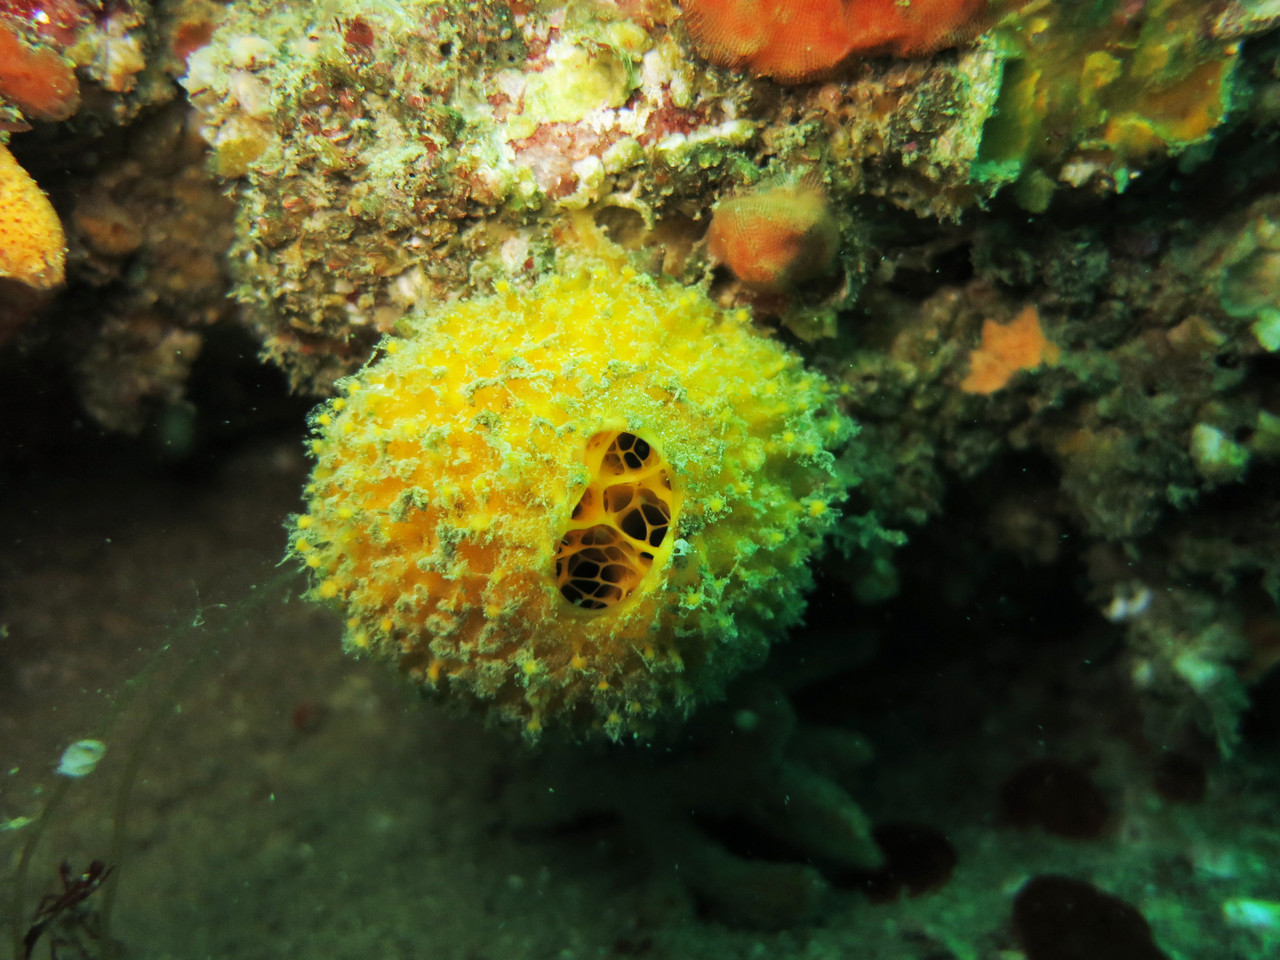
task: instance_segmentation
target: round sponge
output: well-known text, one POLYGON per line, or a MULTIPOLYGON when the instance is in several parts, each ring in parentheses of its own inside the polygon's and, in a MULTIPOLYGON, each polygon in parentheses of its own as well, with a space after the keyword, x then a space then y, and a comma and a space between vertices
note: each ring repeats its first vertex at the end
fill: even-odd
POLYGON ((292 552, 315 572, 310 596, 339 605, 347 615, 346 647, 392 659, 419 684, 481 704, 496 718, 517 723, 532 738, 553 722, 573 736, 639 734, 721 692, 729 677, 762 659, 771 641, 800 619, 811 579, 805 562, 819 549, 845 489, 830 450, 851 436, 853 425, 831 404, 827 382, 780 345, 756 333, 744 311, 723 311, 700 292, 638 274, 621 262, 593 258, 520 291, 499 283, 496 296, 460 302, 406 322, 406 338, 385 341, 381 357, 341 384, 342 394, 313 413, 315 470, 306 491, 307 512, 292 521, 292 552))
POLYGON ((0 143, 0 279, 10 278, 37 289, 50 289, 61 284, 65 277, 64 265, 66 253, 64 232, 53 206, 35 182, 17 162, 6 146, 0 143))

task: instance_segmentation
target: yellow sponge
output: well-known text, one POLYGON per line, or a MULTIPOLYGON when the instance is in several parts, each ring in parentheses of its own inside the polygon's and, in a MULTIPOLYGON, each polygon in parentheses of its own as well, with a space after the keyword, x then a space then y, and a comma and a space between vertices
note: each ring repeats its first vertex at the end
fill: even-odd
POLYGON ((6 146, 0 143, 0 278, 10 278, 37 289, 49 289, 64 281, 65 241, 62 226, 49 200, 34 181, 16 161, 6 146))
POLYGON ((500 284, 496 296, 461 302, 409 321, 405 339, 385 341, 382 357, 340 385, 343 393, 313 413, 315 467, 304 514, 293 521, 292 552, 315 572, 311 596, 340 605, 347 617, 346 646, 392 659, 419 684, 474 701, 534 737, 553 720, 573 735, 643 733, 660 717, 679 717, 699 701, 719 695, 732 674, 761 660, 770 643, 800 619, 810 579, 806 564, 835 518, 828 505, 844 495, 831 452, 854 428, 831 404, 826 382, 777 343, 757 334, 744 313, 722 311, 700 292, 638 274, 619 259, 588 259, 523 291, 500 284))

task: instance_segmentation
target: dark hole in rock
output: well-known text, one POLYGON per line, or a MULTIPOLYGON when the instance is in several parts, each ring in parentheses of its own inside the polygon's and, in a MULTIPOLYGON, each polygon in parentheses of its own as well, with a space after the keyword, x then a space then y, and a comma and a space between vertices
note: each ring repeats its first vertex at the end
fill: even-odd
POLYGON ((1028 960, 1169 960, 1155 944, 1147 921, 1134 907, 1078 879, 1053 875, 1040 875, 1031 880, 1018 892, 1013 905, 1013 925, 1028 960))
POLYGON ((954 847, 942 832, 930 826, 906 823, 885 823, 874 828, 872 835, 885 854, 885 865, 877 871, 852 871, 831 878, 837 886, 864 891, 872 903, 887 903, 897 900, 904 890, 910 898, 943 887, 951 877, 958 860, 954 847))
POLYGON ((1110 808, 1104 796, 1087 772, 1076 766, 1062 761, 1047 759, 1028 763, 1012 775, 1003 785, 1000 792, 1000 814, 1002 822, 1023 828, 1037 826, 1057 835, 1077 839, 1093 839, 1102 835, 1110 823, 1110 808))
POLYGON ((1207 775, 1204 764, 1195 758, 1183 753, 1173 752, 1163 755, 1156 765, 1153 777, 1153 785, 1159 795, 1170 802, 1181 803, 1197 803, 1204 799, 1207 788, 1207 775))

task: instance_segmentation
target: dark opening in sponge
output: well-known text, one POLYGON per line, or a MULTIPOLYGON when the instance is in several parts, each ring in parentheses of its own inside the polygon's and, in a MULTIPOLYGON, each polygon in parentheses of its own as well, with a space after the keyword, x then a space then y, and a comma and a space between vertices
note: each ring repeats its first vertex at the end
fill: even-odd
POLYGON ((562 597, 577 606, 589 610, 603 610, 624 601, 641 583, 653 565, 654 553, 666 540, 673 518, 671 478, 663 458, 649 442, 630 432, 607 431, 595 434, 588 442, 584 459, 594 474, 571 513, 571 528, 562 536, 554 561, 554 576, 562 597))

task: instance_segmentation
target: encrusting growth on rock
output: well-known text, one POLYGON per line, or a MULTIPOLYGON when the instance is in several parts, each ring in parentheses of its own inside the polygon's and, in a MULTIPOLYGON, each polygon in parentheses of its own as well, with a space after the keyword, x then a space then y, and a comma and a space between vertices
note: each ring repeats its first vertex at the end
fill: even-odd
POLYGON ((803 185, 786 185, 766 188, 726 200, 716 207, 707 236, 709 251, 713 259, 726 265, 741 282, 760 291, 779 292, 801 281, 826 274, 831 270, 840 244, 839 228, 831 214, 826 196, 820 189, 803 185))
POLYGON ((773 78, 784 83, 799 83, 820 79, 853 55, 890 54, 901 57, 924 55, 960 42, 974 31, 968 29, 989 7, 985 0, 817 0, 685 0, 685 21, 697 50, 712 63, 773 78))
POLYGON ((984 321, 981 337, 981 345, 970 354, 969 373, 959 387, 967 393, 990 394, 1004 388, 1018 371, 1033 369, 1044 363, 1056 363, 1060 349, 1044 336, 1036 308, 1029 304, 1010 322, 1002 325, 990 319, 984 321))
POLYGON ((27 47, 12 28, 0 22, 0 101, 9 100, 18 106, 28 118, 36 120, 53 121, 66 119, 74 113, 80 101, 79 86, 72 64, 57 51, 46 47, 37 49, 27 47))

